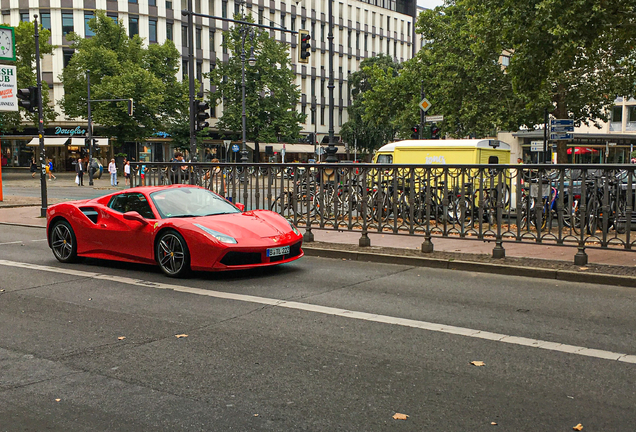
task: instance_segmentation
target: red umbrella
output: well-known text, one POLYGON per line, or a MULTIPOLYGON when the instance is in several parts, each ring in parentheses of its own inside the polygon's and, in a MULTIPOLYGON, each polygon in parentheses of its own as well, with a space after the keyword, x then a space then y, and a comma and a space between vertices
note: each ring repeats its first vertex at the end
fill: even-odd
MULTIPOLYGON (((574 147, 574 152, 576 154, 583 154, 598 153, 598 150, 591 148, 574 147)), ((568 148, 567 152, 568 154, 572 154, 572 150, 573 148, 568 148)))

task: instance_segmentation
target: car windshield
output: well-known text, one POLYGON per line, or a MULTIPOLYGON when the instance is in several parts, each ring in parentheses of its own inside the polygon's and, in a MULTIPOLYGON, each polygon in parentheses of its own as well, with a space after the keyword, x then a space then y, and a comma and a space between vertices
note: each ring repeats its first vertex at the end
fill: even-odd
POLYGON ((158 211, 162 219, 178 217, 194 217, 233 213, 241 213, 238 209, 217 195, 210 191, 205 189, 188 187, 182 187, 163 190, 152 193, 150 196, 158 211))

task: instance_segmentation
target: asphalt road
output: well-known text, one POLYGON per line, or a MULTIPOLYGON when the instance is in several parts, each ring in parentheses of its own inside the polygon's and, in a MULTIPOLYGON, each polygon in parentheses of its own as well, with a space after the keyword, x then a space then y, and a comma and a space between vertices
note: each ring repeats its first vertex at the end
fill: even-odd
POLYGON ((186 280, 167 279, 154 267, 90 260, 74 265, 62 265, 52 257, 42 229, 0 226, 0 431, 254 431, 386 431, 569 431, 580 422, 586 431, 636 431, 636 363, 605 359, 609 352, 636 355, 636 290, 604 286, 307 257, 291 264, 266 270, 237 273, 199 273, 186 280), (573 345, 578 354, 523 345, 523 339, 489 340, 489 334, 516 336, 573 345), (407 420, 393 420, 395 413, 408 414, 407 420), (472 361, 483 361, 485 366, 473 366, 472 361))

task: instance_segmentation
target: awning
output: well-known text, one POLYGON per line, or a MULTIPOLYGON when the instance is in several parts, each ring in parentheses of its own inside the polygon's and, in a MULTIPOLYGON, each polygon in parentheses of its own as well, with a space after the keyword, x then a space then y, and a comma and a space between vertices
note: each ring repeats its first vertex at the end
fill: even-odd
MULTIPOLYGON (((85 144, 85 137, 80 138, 78 137, 72 137, 71 140, 70 145, 77 146, 84 146, 85 144)), ((101 138, 95 137, 96 144, 100 147, 108 147, 109 143, 109 139, 107 138, 101 138)))
MULTIPOLYGON (((44 147, 59 146, 65 146, 70 138, 66 137, 44 137, 44 147)), ((26 146, 39 146, 39 137, 34 137, 26 146)))

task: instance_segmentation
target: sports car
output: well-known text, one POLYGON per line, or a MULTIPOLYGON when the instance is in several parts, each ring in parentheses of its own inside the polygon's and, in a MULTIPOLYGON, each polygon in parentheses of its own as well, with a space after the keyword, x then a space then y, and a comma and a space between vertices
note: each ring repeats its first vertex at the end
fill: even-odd
POLYGON ((197 186, 175 185, 156 187, 140 187, 128 189, 94 199, 61 203, 47 209, 47 239, 55 257, 61 262, 73 262, 85 257, 158 265, 168 277, 184 277, 191 271, 213 271, 236 270, 287 263, 302 257, 302 236, 294 225, 278 214, 268 210, 245 211, 243 203, 235 205, 213 192, 197 186))

